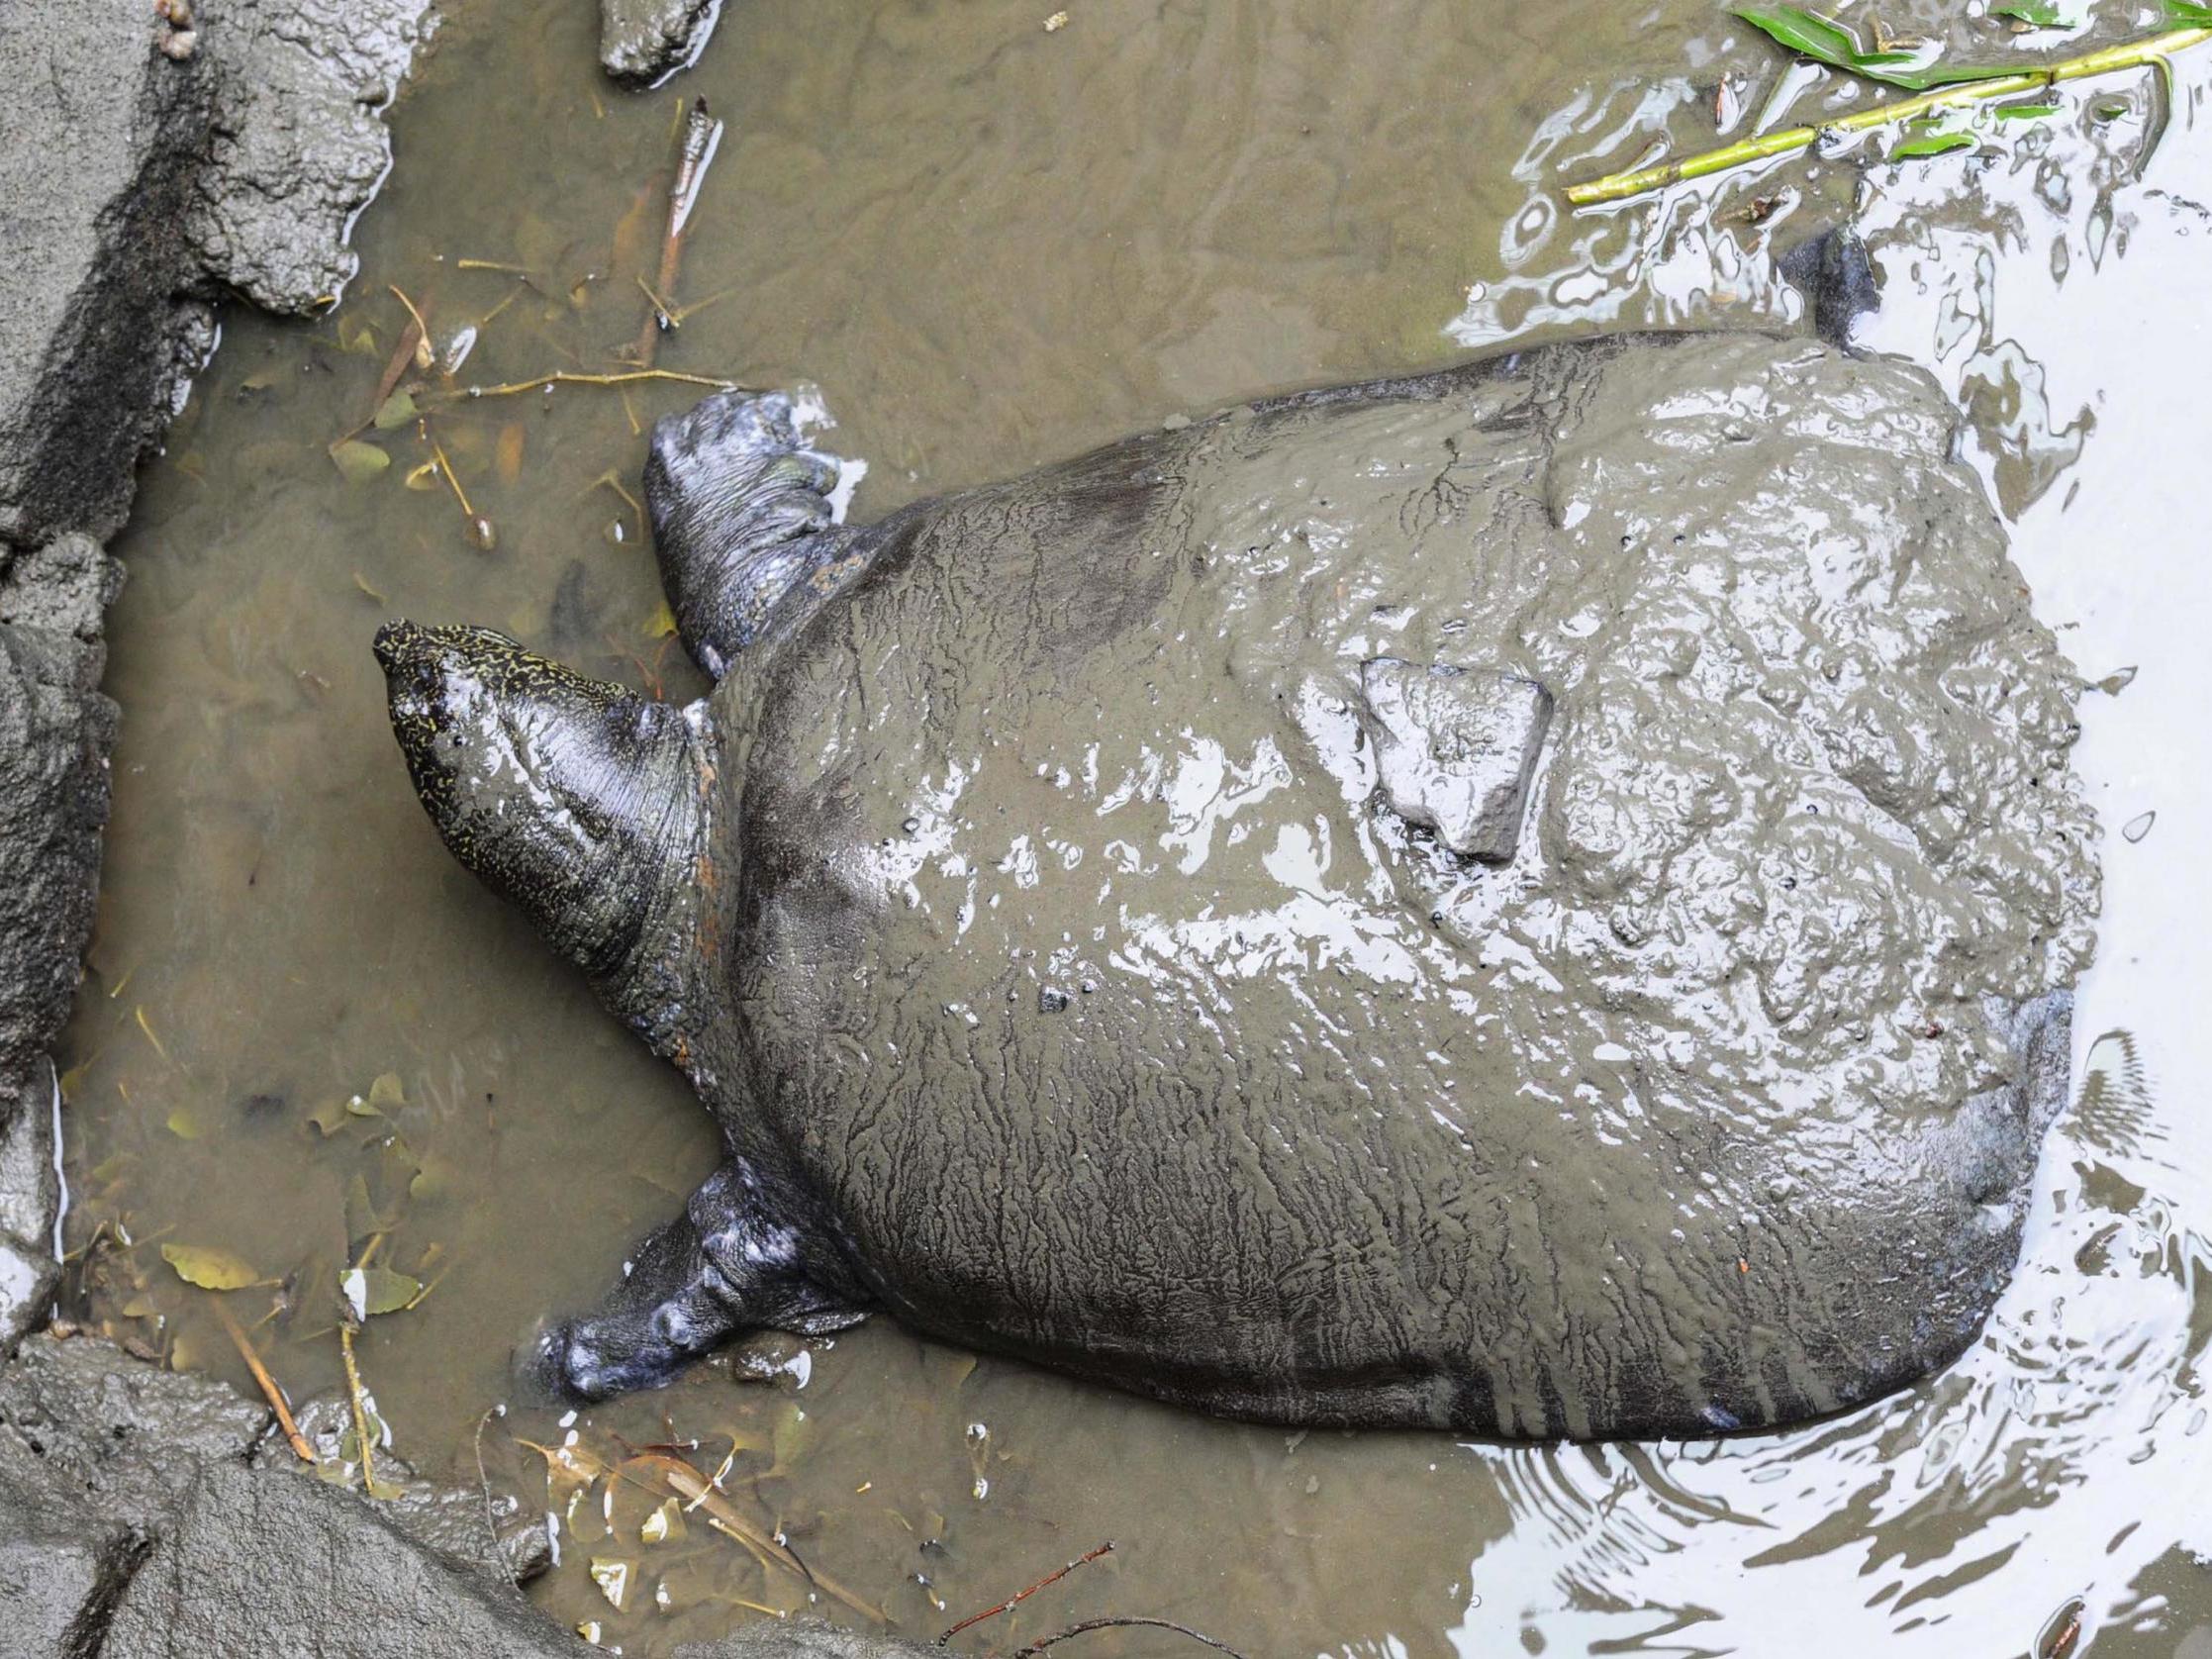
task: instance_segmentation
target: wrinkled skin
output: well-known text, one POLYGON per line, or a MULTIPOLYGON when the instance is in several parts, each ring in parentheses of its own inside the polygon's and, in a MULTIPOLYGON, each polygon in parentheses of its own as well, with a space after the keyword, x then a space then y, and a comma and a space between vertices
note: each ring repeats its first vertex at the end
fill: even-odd
POLYGON ((831 1329, 881 1308, 919 1329, 1209 1411, 1284 1423, 1430 1425, 1504 1437, 1673 1436, 1786 1424, 1875 1398, 1950 1360, 1978 1330, 2015 1260, 2037 1143, 2067 1089, 2067 988, 2089 951, 2091 824, 2067 769, 2073 677, 2038 623, 1925 375, 1805 342, 1741 336, 1586 342, 1256 406, 850 529, 829 523, 834 462, 805 447, 785 401, 721 395, 657 428, 645 482, 671 607, 717 691, 680 714, 554 668, 492 634, 392 625, 379 637, 400 742, 433 819, 462 861, 526 907, 649 1044, 684 1068, 723 1127, 728 1162, 645 1247, 608 1307, 549 1335, 538 1360, 563 1388, 589 1397, 652 1383, 737 1328, 831 1329))

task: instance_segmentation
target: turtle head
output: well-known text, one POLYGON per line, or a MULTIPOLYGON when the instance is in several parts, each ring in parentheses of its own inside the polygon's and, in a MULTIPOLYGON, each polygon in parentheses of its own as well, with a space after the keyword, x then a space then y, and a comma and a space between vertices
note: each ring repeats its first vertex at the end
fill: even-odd
POLYGON ((373 646, 387 677, 391 721, 420 800, 452 854, 481 880, 528 912, 551 942, 583 967, 623 1014, 635 1014, 630 993, 686 914, 689 870, 705 842, 703 738, 684 710, 573 672, 487 629, 426 628, 400 620, 379 630, 373 646))

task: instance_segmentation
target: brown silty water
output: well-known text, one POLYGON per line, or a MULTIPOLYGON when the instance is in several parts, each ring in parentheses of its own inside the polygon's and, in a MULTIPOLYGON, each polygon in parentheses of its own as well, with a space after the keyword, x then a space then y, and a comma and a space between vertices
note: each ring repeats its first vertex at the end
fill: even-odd
MULTIPOLYGON (((648 1542, 660 1465, 583 1480, 650 1443, 685 1442, 738 1513, 910 1633, 929 1636, 1109 1538, 1115 1550, 952 1644, 976 1653, 1108 1612, 1178 1618, 1255 1655, 1627 1651, 2212 1654, 2201 1356, 2212 1309, 2200 1282, 2212 1178, 2185 1084, 2212 1056, 2201 1026, 2206 663, 2198 390, 2212 361, 2196 295, 2212 217, 2211 55, 2181 58, 2169 111, 2150 80, 2102 83, 1961 158, 1797 160, 1575 219, 1555 187, 1636 158, 1653 137, 1700 146, 1732 102, 1804 121, 1849 99, 1708 8, 1092 4, 1047 31, 1042 7, 733 7, 697 68, 654 95, 623 96, 599 78, 588 12, 462 4, 396 113, 397 169, 358 231, 363 273, 322 323, 288 327, 240 316, 144 483, 108 687, 126 708, 100 932, 66 1058, 71 1311, 189 1365, 247 1381, 205 1292, 182 1283, 161 1247, 224 1250, 269 1284, 227 1297, 295 1398, 340 1386, 334 1277, 364 1244, 429 1295, 366 1323, 358 1361, 396 1453, 466 1480, 480 1415, 516 1395, 509 1354, 541 1319, 583 1308, 715 1161, 709 1120, 513 915, 450 862, 410 796, 365 641, 387 614, 490 623, 584 670, 692 696, 633 507, 646 424, 700 388, 573 386, 464 402, 430 425, 498 547, 481 553, 412 423, 361 433, 392 464, 349 483, 325 447, 368 419, 412 298, 439 341, 479 328, 457 386, 607 367, 645 316, 679 93, 726 117, 658 361, 680 372, 823 388, 839 453, 867 458, 860 518, 1265 391, 1434 366, 1464 347, 1601 327, 1793 318, 1766 249, 1852 212, 1885 283, 1861 342, 1933 367, 1969 416, 1968 452, 2011 523, 2015 556, 2091 691, 2076 760, 2106 827, 2102 942, 2076 1011, 2076 1100, 2047 1146, 2021 1271, 1981 1342, 1945 1375, 1869 1410, 1794 1433, 1687 1446, 1502 1449, 1424 1435, 1291 1434, 1210 1421, 868 1325, 827 1342, 770 1344, 575 1417, 520 1404, 483 1436, 494 1470, 556 1513, 563 1562, 534 1594, 609 1645, 651 1654, 811 1598, 695 1513, 648 1542)), ((1172 1637, 1125 1630, 1086 1638, 1095 1653, 1176 1652, 1172 1637)))

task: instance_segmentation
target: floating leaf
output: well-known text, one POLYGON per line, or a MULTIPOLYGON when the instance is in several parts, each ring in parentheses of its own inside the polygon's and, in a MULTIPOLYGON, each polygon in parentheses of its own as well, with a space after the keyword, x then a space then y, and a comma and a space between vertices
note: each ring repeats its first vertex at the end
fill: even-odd
POLYGON ((1891 146, 1888 157, 1893 160, 1931 157, 1974 147, 1976 141, 1972 134, 1954 130, 1903 139, 1891 146))
POLYGON ((197 1287, 214 1291, 231 1291, 256 1284, 261 1278, 255 1269, 232 1252, 219 1248, 163 1243, 159 1252, 181 1279, 197 1287))
POLYGON ((378 1265, 350 1268, 341 1273, 338 1280, 340 1292, 351 1308, 356 1321, 405 1309, 422 1294, 423 1286, 420 1280, 378 1265))
POLYGON ((347 482, 358 484, 373 478, 390 466, 390 456, 375 444, 359 439, 349 439, 333 445, 330 450, 331 459, 347 482))
POLYGON ((2077 26, 2078 20, 2055 0, 2001 0, 1991 10, 1991 16, 2009 19, 2035 28, 2052 29, 2069 29, 2077 26))
POLYGON ((2023 72, 2017 65, 1953 65, 1923 61, 1923 53, 1889 49, 1866 50, 1852 30, 1816 13, 1786 6, 1774 8, 1737 8, 1733 14, 1795 52, 1825 64, 1880 82, 1916 91, 1982 80, 2003 78, 2023 72))
POLYGON ((381 432, 401 427, 419 415, 418 407, 410 391, 403 389, 390 394, 378 408, 373 419, 373 425, 381 432))

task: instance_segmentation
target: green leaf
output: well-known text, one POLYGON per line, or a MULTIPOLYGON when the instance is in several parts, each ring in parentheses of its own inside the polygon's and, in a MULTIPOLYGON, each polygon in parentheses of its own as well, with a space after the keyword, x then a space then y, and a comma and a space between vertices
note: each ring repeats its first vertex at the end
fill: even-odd
MULTIPOLYGON (((1821 15, 1793 7, 1736 9, 1734 15, 1794 51, 1828 65, 1908 90, 1925 91, 1936 87, 2008 77, 2025 71, 2015 65, 1947 65, 1939 62, 1922 65, 1919 54, 1893 50, 1866 50, 1853 31, 1821 15)), ((2194 4, 2196 0, 2168 0, 2168 4, 2194 4)))
POLYGON ((377 430, 388 431, 404 425, 417 417, 419 411, 412 393, 402 389, 391 394, 376 411, 373 424, 377 430))
POLYGON ((358 484, 376 476, 390 465, 390 456, 376 445, 360 439, 349 439, 333 445, 329 452, 334 463, 347 482, 358 484))
POLYGON ((1991 8, 1991 16, 2015 20, 2035 28, 2063 29, 2075 27, 2078 20, 2055 0, 2004 0, 1991 8))
POLYGON ((1999 121, 2047 119, 2061 114, 2064 107, 2056 103, 2029 103, 2000 106, 1994 109, 1992 113, 1999 121))
POLYGON ((1794 7, 1767 8, 1746 7, 1734 9, 1735 16, 1765 33, 1789 49, 1835 67, 1851 69, 1862 54, 1855 34, 1825 18, 1794 7))
POLYGON ((1894 160, 1931 157, 1973 147, 1976 142, 1972 134, 1954 130, 1901 140, 1889 149, 1889 159, 1894 160))
POLYGON ((384 1315, 404 1309, 421 1294, 423 1287, 420 1280, 378 1265, 345 1269, 339 1276, 339 1288, 358 1319, 384 1315))
POLYGON ((215 1247, 182 1245, 163 1243, 159 1252, 181 1279, 199 1288, 216 1291, 232 1291, 259 1283, 260 1275, 249 1264, 231 1252, 215 1247))
POLYGON ((2201 29, 2212 29, 2212 5, 2197 3, 2197 0, 2166 0, 2165 10, 2169 25, 2174 28, 2201 29))

